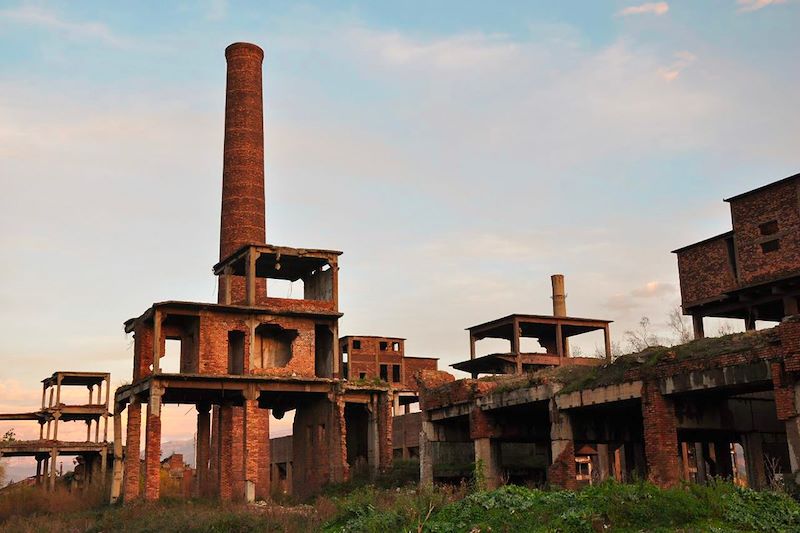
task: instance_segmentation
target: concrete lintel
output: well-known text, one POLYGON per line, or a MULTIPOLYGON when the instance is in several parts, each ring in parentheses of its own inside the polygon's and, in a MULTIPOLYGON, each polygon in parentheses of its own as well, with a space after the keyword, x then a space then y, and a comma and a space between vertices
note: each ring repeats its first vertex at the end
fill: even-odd
POLYGON ((635 381, 618 384, 572 392, 556 396, 555 401, 559 409, 570 409, 600 404, 617 402, 627 400, 641 398, 642 381, 635 381))
POLYGON ((554 394, 553 388, 549 385, 539 385, 535 386, 499 392, 495 392, 476 399, 476 405, 483 410, 488 410, 542 401, 549 401, 554 394))
POLYGON ((770 384, 772 379, 769 361, 763 360, 751 364, 730 366, 719 368, 700 370, 678 375, 670 376, 659 380, 659 387, 662 394, 667 395, 688 392, 721 388, 762 383, 770 384))
POLYGON ((461 403, 430 410, 428 412, 431 421, 437 421, 449 418, 453 418, 463 416, 468 416, 472 405, 471 403, 461 403))

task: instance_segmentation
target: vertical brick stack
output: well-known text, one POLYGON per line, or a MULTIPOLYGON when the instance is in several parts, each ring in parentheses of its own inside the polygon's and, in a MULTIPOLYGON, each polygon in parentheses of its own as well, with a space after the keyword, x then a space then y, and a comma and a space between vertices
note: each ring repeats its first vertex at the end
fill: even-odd
POLYGON ((139 497, 140 493, 139 487, 140 479, 140 459, 141 417, 141 404, 134 402, 127 407, 127 415, 128 419, 127 426, 126 445, 124 463, 124 481, 123 498, 127 503, 139 497))
POLYGON ((242 246, 248 244, 265 242, 264 146, 263 127, 262 66, 264 54, 262 49, 255 45, 247 43, 234 43, 225 49, 227 65, 223 179, 220 244, 220 259, 225 258, 242 246))
POLYGON ((663 396, 660 391, 656 382, 645 382, 642 387, 642 405, 645 447, 645 453, 650 481, 662 487, 671 487, 677 485, 680 480, 680 467, 678 455, 678 441, 675 410, 672 400, 663 396))

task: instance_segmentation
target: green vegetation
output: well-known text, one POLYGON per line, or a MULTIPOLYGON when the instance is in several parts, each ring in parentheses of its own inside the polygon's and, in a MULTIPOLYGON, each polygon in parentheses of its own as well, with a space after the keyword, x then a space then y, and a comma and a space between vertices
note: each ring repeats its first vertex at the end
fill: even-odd
POLYGON ((324 532, 343 532, 423 531, 432 533, 505 531, 524 532, 590 532, 597 531, 630 532, 646 531, 789 532, 800 530, 800 504, 782 494, 752 491, 724 483, 702 486, 696 485, 664 491, 648 483, 624 484, 608 482, 576 492, 564 491, 545 491, 515 486, 507 486, 494 491, 479 491, 449 502, 446 494, 439 491, 402 491, 390 502, 382 501, 380 496, 363 489, 339 502, 337 516, 324 525, 324 532))
MULTIPOLYGON (((595 531, 632 532, 712 531, 717 532, 800 532, 800 504, 783 493, 753 491, 722 482, 663 490, 647 483, 624 484, 606 482, 577 491, 546 491, 510 485, 493 491, 482 491, 469 486, 418 489, 412 485, 392 488, 362 486, 346 494, 320 496, 310 505, 286 507, 273 504, 255 505, 222 505, 216 502, 167 500, 154 505, 141 503, 125 506, 82 507, 63 493, 57 499, 55 508, 29 506, 22 511, 0 516, 0 530, 20 532, 114 531, 133 532, 169 531, 188 532, 226 532, 265 531, 349 533, 427 532, 432 533, 479 532, 539 532, 590 533, 595 531)), ((19 497, 13 497, 14 503, 3 508, 4 513, 21 502, 19 497)), ((43 498, 26 491, 24 498, 43 498)))
POLYGON ((584 366, 570 365, 544 369, 534 373, 521 376, 495 376, 482 378, 479 380, 497 382, 496 393, 549 383, 558 383, 562 385, 561 394, 586 389, 622 383, 625 379, 625 373, 635 368, 644 375, 662 362, 709 358, 725 354, 732 354, 765 348, 776 341, 777 332, 771 330, 750 332, 736 333, 714 338, 704 338, 673 346, 651 346, 637 352, 619 356, 610 364, 598 366, 584 366))

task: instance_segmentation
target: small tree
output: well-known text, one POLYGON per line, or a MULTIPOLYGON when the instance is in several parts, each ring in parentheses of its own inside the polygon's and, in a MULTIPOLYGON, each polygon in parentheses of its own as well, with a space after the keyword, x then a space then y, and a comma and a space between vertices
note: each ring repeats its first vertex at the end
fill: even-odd
POLYGON ((659 338, 650 330, 650 319, 644 315, 640 320, 639 327, 635 330, 627 330, 625 333, 625 338, 632 352, 639 352, 644 350, 649 347, 656 346, 660 343, 659 338))
POLYGON ((674 334, 675 340, 674 344, 682 344, 692 341, 694 336, 689 321, 685 319, 679 306, 672 308, 668 316, 670 328, 674 334))

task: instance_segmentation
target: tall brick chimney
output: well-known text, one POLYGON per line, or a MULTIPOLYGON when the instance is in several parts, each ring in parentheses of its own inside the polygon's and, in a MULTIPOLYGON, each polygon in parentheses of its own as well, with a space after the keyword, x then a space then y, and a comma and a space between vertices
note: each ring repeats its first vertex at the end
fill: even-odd
POLYGON ((254 243, 262 244, 266 242, 265 211, 263 109, 262 82, 262 65, 264 53, 260 47, 249 43, 233 43, 225 49, 227 68, 223 173, 220 242, 220 261, 244 245, 254 243))

